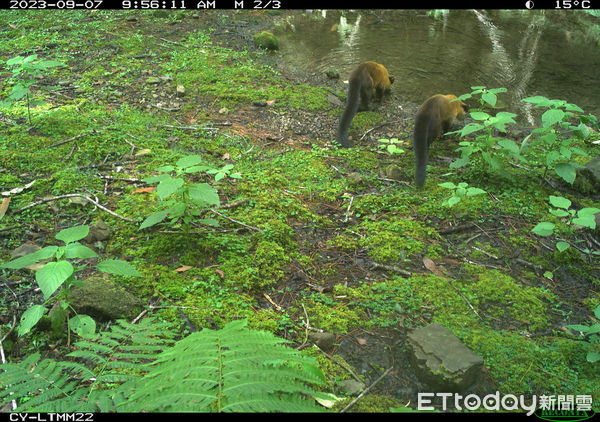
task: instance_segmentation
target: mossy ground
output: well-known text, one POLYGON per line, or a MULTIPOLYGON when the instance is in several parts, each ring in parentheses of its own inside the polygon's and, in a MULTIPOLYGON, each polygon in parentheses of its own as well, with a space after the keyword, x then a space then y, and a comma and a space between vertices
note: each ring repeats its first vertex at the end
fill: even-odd
MULTIPOLYGON (((565 253, 552 252, 549 242, 529 233, 536 222, 549 217, 546 199, 553 192, 542 181, 522 172, 512 182, 491 177, 480 167, 452 173, 438 157, 455 155, 452 142, 440 142, 432 157, 427 190, 417 192, 412 185, 413 156, 410 152, 391 158, 377 147, 374 133, 348 151, 331 145, 340 109, 329 105, 325 85, 300 83, 283 76, 266 53, 256 50, 248 36, 209 30, 225 27, 240 14, 197 16, 183 11, 164 14, 106 11, 0 11, 5 26, 0 29, 0 61, 36 53, 45 58, 63 61, 67 66, 49 71, 33 88, 34 95, 50 104, 30 110, 35 130, 29 130, 24 102, 0 111, 0 192, 36 181, 32 187, 12 197, 9 210, 0 223, 3 260, 9 251, 30 240, 44 246, 59 229, 103 218, 115 231, 102 252, 106 257, 130 260, 144 276, 140 279, 116 280, 130 291, 159 306, 158 315, 180 323, 179 306, 197 327, 215 327, 237 318, 249 318, 251 327, 267 329, 301 343, 307 319, 312 326, 346 336, 358 330, 406 329, 437 321, 443 324, 482 357, 499 389, 504 393, 591 394, 600 401, 599 366, 584 361, 590 345, 564 332, 563 325, 590 322, 592 307, 598 304, 598 264, 573 249, 565 253), (155 174, 155 169, 193 152, 216 168, 232 162, 243 179, 203 180, 215 184, 223 204, 242 200, 241 205, 221 210, 220 228, 169 234, 169 227, 139 231, 139 225, 115 218, 92 206, 56 201, 17 211, 22 207, 45 197, 83 191, 124 217, 142 219, 156 208, 156 195, 136 191, 142 184, 98 177, 143 178, 155 174), (440 205, 450 194, 436 183, 465 179, 483 188, 490 194, 471 198, 450 209, 440 205), (392 162, 402 170, 399 183, 382 178, 379 170, 392 162), (423 256, 434 260, 436 268, 425 268, 423 256), (176 96, 176 85, 185 86, 185 97, 176 96), (394 266, 411 273, 409 277, 394 273, 394 266), (253 106, 253 102, 275 101, 266 107, 253 106), (225 47, 239 40, 237 49, 225 47), (185 264, 191 270, 174 271, 185 264), (449 230, 464 224, 464 231, 449 230), (550 270, 554 278, 543 277, 550 270)), ((0 299, 0 321, 5 324, 39 299, 26 289, 17 291, 19 307, 8 292, 0 299)), ((378 111, 358 114, 350 132, 357 136, 384 120, 378 111)), ((386 410, 399 404, 391 398, 363 401, 360 410, 386 410)), ((11 89, 8 71, 1 71, 0 97, 4 98, 11 89)), ((264 23, 264 13, 244 13, 245 20, 257 28, 264 23)), ((410 126, 397 127, 397 137, 408 142, 410 126)), ((581 232, 571 231, 560 235, 576 241, 581 232)), ((16 274, 1 269, 4 279, 15 280, 16 274)), ((340 376, 337 369, 326 372, 333 378, 340 376)), ((23 351, 34 348, 24 338, 23 351)))

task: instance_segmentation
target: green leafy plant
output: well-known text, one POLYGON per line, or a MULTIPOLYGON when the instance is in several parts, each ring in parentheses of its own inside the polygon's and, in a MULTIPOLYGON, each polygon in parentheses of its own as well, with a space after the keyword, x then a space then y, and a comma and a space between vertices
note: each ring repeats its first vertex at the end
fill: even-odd
MULTIPOLYGON (((37 304, 30 307, 23 313, 17 328, 18 335, 22 336, 29 332, 39 321, 48 310, 48 305, 55 304, 61 311, 54 314, 56 318, 65 318, 69 320, 69 329, 80 335, 95 332, 95 323, 92 318, 86 315, 79 315, 69 318, 70 305, 69 300, 69 290, 78 284, 76 277, 76 271, 81 271, 82 267, 76 269, 70 261, 82 259, 97 258, 96 252, 78 242, 89 234, 89 226, 83 225, 69 228, 62 230, 55 235, 56 239, 63 242, 65 246, 47 246, 27 255, 2 264, 0 268, 15 269, 21 269, 46 260, 54 260, 47 263, 35 273, 35 278, 44 298, 44 304, 37 304), (52 295, 58 291, 58 295, 52 295)), ((117 260, 105 260, 95 267, 100 270, 107 273, 129 277, 140 275, 135 268, 125 261, 117 260)))
POLYGON ((33 102, 30 100, 31 86, 35 84, 36 79, 40 76, 48 69, 59 66, 64 66, 63 63, 56 61, 39 59, 37 53, 26 57, 18 56, 6 61, 6 66, 10 68, 12 73, 11 78, 16 81, 9 95, 4 101, 0 102, 0 107, 4 107, 9 106, 18 101, 25 98, 27 102, 29 124, 31 124, 30 107, 44 104, 43 100, 33 102))
POLYGON ((204 225, 217 226, 218 222, 211 218, 196 219, 212 206, 218 206, 220 201, 217 191, 214 187, 207 183, 189 183, 184 176, 199 173, 214 174, 215 180, 219 181, 225 177, 237 178, 242 177, 237 173, 231 173, 232 165, 227 165, 218 170, 204 164, 201 157, 197 155, 190 155, 181 158, 173 165, 164 166, 157 169, 157 171, 164 174, 143 179, 148 183, 158 183, 156 191, 160 201, 161 210, 150 215, 141 223, 140 230, 162 222, 168 218, 170 227, 180 223, 186 227, 194 221, 204 225))
POLYGON ((479 97, 475 98, 479 103, 482 109, 486 105, 493 108, 496 107, 497 101, 497 94, 507 92, 507 88, 497 88, 489 89, 484 86, 476 86, 471 88, 473 91, 470 93, 464 94, 459 97, 453 101, 464 101, 473 97, 479 97))
MULTIPOLYGON (((588 362, 593 363, 600 361, 600 323, 596 323, 589 325, 567 325, 566 328, 574 330, 580 332, 583 337, 587 337, 593 349, 588 352, 586 358, 588 362)), ((600 305, 598 305, 594 311, 595 318, 600 320, 600 305)))
POLYGON ((287 341, 276 337, 270 333, 248 329, 246 320, 233 321, 220 330, 203 329, 171 345, 173 333, 150 319, 136 326, 120 320, 110 333, 102 333, 76 343, 77 350, 67 355, 83 362, 57 362, 51 359, 40 360, 38 354, 30 356, 21 363, 0 365, 0 385, 5 386, 0 392, 0 403, 5 404, 14 399, 19 402, 18 410, 25 412, 109 411, 126 412, 158 412, 162 411, 195 412, 264 412, 268 411, 313 412, 322 410, 313 398, 326 396, 311 387, 324 384, 324 378, 314 359, 284 345, 287 341))
POLYGON ((451 182, 446 182, 437 185, 446 188, 452 190, 452 196, 442 203, 443 206, 451 207, 455 205, 465 198, 474 196, 486 193, 487 192, 479 188, 471 187, 466 183, 462 182, 457 185, 451 182))
MULTIPOLYGON (((592 229, 596 229, 595 214, 600 212, 599 208, 583 208, 577 211, 570 209, 571 201, 567 198, 550 195, 549 200, 550 204, 556 208, 550 208, 549 212, 553 215, 560 218, 565 218, 565 224, 570 225, 574 224, 592 229)), ((539 222, 531 231, 535 234, 546 237, 553 235, 555 233, 556 225, 550 222, 539 222)), ((562 241, 556 242, 556 248, 560 251, 564 251, 570 247, 569 243, 562 241)))
POLYGON ((572 184, 576 176, 576 169, 583 167, 571 159, 576 155, 589 156, 585 151, 573 145, 576 137, 583 138, 587 137, 590 133, 584 121, 589 122, 589 116, 578 116, 584 112, 580 107, 562 100, 551 100, 540 95, 523 99, 522 101, 548 109, 542 114, 541 119, 542 126, 533 130, 531 134, 525 138, 521 146, 521 151, 524 152, 530 145, 530 139, 535 139, 534 144, 540 145, 544 152, 544 158, 542 164, 546 171, 552 170, 565 181, 572 184), (579 117, 579 124, 575 125, 569 121, 579 117), (570 131, 574 136, 565 136, 570 131))
MULTIPOLYGON (((450 168, 459 168, 470 164, 472 156, 477 155, 483 160, 494 173, 507 176, 506 164, 511 158, 517 161, 523 161, 519 146, 512 140, 494 135, 495 131, 502 133, 507 133, 506 125, 515 123, 516 114, 507 112, 500 112, 495 115, 490 114, 480 109, 475 109, 468 114, 477 122, 467 124, 461 130, 450 133, 457 133, 462 137, 472 134, 477 133, 474 141, 468 140, 460 142, 457 150, 461 153, 461 157, 450 164, 450 168)), ((457 100, 465 100, 477 95, 482 108, 486 106, 495 107, 497 102, 497 93, 506 92, 505 88, 488 89, 482 86, 470 87, 474 90, 468 94, 461 95, 457 100)))
POLYGON ((208 174, 214 174, 214 178, 216 182, 217 182, 226 177, 237 179, 241 178, 241 174, 238 172, 233 173, 232 170, 234 166, 233 164, 228 164, 219 169, 213 169, 209 168, 206 172, 208 174))
POLYGON ((402 144, 402 141, 399 141, 397 138, 385 139, 386 138, 378 140, 379 143, 378 148, 385 151, 391 155, 398 154, 402 154, 406 151, 403 149, 398 147, 398 145, 402 144))

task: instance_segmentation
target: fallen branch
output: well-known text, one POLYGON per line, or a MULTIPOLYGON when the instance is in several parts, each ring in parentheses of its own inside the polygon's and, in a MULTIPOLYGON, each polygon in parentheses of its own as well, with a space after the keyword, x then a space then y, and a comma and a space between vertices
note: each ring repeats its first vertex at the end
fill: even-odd
POLYGON ((75 140, 89 135, 95 133, 95 130, 90 131, 92 132, 80 134, 62 141, 57 142, 47 147, 48 148, 53 148, 70 142, 75 140))
POLYGON ((74 197, 78 197, 82 198, 91 203, 102 210, 118 218, 130 222, 137 222, 137 220, 124 217, 114 212, 98 203, 87 196, 80 194, 66 194, 55 197, 48 198, 38 201, 26 206, 21 208, 14 212, 18 213, 38 205, 49 202, 55 201, 61 199, 74 197))
POLYGON ((393 368, 393 366, 389 368, 376 380, 364 390, 353 400, 344 408, 340 411, 340 413, 344 413, 349 409, 365 395, 376 385, 386 376, 390 373, 393 368))
POLYGON ((245 224, 246 223, 241 222, 230 217, 224 215, 213 209, 210 209, 211 212, 221 217, 240 225, 255 231, 261 231, 259 228, 245 224))
POLYGON ((410 277, 412 274, 411 272, 404 270, 398 267, 389 265, 381 264, 374 262, 370 262, 372 268, 379 268, 391 271, 410 277))

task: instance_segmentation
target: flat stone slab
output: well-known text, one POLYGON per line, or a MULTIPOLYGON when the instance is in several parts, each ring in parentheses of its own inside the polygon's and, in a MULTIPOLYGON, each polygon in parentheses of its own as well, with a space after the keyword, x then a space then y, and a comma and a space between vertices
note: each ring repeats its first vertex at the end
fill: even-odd
POLYGON ((461 392, 477 381, 483 367, 483 359, 474 353, 447 329, 438 323, 416 329, 407 336, 412 360, 416 373, 420 380, 431 386, 434 392, 461 392))

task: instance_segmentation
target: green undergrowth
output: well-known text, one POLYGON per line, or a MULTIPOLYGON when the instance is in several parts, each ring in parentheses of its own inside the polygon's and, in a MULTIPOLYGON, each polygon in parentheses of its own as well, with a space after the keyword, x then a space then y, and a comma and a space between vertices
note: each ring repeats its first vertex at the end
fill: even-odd
MULTIPOLYGON (((414 159, 409 146, 404 154, 390 157, 364 139, 351 149, 337 148, 325 134, 307 142, 265 143, 263 139, 229 127, 210 127, 211 110, 227 106, 230 119, 256 101, 276 100, 270 107, 278 113, 310 112, 329 113, 326 88, 293 82, 263 62, 264 54, 245 45, 236 50, 218 45, 212 32, 183 13, 160 15, 123 12, 0 11, 0 17, 10 24, 0 28, 0 62, 39 49, 41 56, 63 61, 67 66, 51 70, 33 93, 51 103, 31 110, 33 129, 27 126, 27 107, 20 103, 0 111, 0 192, 36 181, 32 186, 11 198, 10 209, 1 219, 0 228, 15 226, 3 234, 2 261, 9 259, 9 252, 29 240, 45 246, 57 230, 102 218, 113 228, 111 239, 99 246, 103 255, 129 261, 143 274, 139 279, 114 279, 133 293, 157 305, 155 311, 161 318, 181 323, 180 309, 196 327, 222 327, 233 319, 248 318, 251 328, 265 329, 300 342, 304 341, 306 317, 311 326, 342 335, 358 329, 416 328, 432 321, 442 323, 479 355, 503 393, 600 394, 598 366, 585 361, 587 342, 573 340, 560 327, 572 322, 587 323, 586 317, 598 300, 597 264, 576 249, 549 252, 530 231, 537 221, 559 221, 548 213, 549 186, 521 171, 513 181, 491 176, 481 167, 453 170, 440 163, 441 156, 455 156, 453 143, 436 145, 425 190, 417 191, 412 184, 414 159), (139 192, 143 184, 101 179, 97 175, 140 179, 157 175, 157 169, 190 154, 199 154, 207 165, 218 168, 231 163, 242 178, 237 180, 195 176, 192 181, 210 183, 218 191, 221 204, 234 205, 217 209, 219 226, 166 227, 138 230, 141 221, 160 206, 155 192, 139 192), (154 102, 147 78, 165 76, 161 84, 167 90, 183 85, 187 90, 180 110, 171 112, 146 107, 154 102), (441 205, 450 194, 437 183, 464 180, 488 193, 466 199, 450 209, 441 205), (115 218, 89 204, 61 200, 15 212, 39 199, 76 192, 87 195, 134 223, 115 218), (389 271, 371 269, 372 262, 408 269, 414 275, 405 279, 389 271), (517 257, 556 275, 553 280, 514 263, 517 257), (571 284, 562 289, 560 278, 581 282, 584 297, 571 297, 571 284), (389 163, 399 166, 401 180, 394 182, 380 176, 389 163), (447 278, 432 274, 422 265, 425 256, 439 264, 447 278), (444 235, 445 228, 473 222, 472 229, 456 235, 444 235), (187 21, 186 31, 165 35, 164 28, 187 21), (60 86, 76 86, 67 98, 55 93, 60 86), (465 264, 466 259, 483 263, 479 266, 465 264), (359 266, 361 271, 348 270, 348 264, 359 266)), ((381 112, 358 113, 352 124, 354 137, 382 122, 381 112)), ((355 410, 386 410, 396 403, 373 399, 355 410)), ((327 369, 330 385, 348 376, 335 365, 327 369)), ((579 228, 565 226, 556 232, 568 239, 582 234, 579 228)), ((0 84, 0 97, 10 92, 10 83, 0 84)), ((0 302, 0 311, 9 316, 9 302, 0 302)), ((592 199, 578 198, 582 206, 594 206, 592 199)), ((1 277, 18 277, 2 269, 1 277)), ((0 83, 8 75, 1 68, 0 83)))

